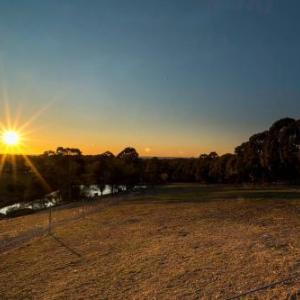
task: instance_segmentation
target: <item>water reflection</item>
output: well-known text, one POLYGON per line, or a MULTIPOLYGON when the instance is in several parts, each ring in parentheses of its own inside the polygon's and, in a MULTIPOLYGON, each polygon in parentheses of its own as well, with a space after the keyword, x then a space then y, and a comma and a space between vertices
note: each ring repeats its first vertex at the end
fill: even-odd
MULTIPOLYGON (((57 191, 47 195, 42 199, 39 199, 31 202, 25 203, 18 203, 4 207, 0 209, 0 214, 5 215, 25 209, 35 211, 40 210, 59 205, 62 201, 59 191, 57 191)), ((91 199, 95 198, 116 193, 125 192, 127 187, 122 185, 111 187, 110 185, 106 185, 101 188, 96 185, 87 186, 81 185, 80 188, 82 198, 87 199, 91 199)), ((137 186, 133 189, 145 189, 147 186, 137 186)))

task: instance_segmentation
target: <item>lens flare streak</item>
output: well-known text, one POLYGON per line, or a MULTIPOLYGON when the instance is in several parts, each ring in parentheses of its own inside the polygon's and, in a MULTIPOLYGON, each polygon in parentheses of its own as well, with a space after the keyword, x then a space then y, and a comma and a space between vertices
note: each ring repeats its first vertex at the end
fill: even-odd
POLYGON ((17 111, 16 119, 12 120, 11 115, 11 111, 9 106, 6 101, 4 109, 5 113, 5 123, 0 122, 0 133, 1 143, 3 147, 2 153, 4 153, 0 155, 0 181, 5 167, 6 162, 9 160, 12 166, 12 175, 15 181, 17 180, 17 155, 21 155, 24 159, 26 163, 33 173, 37 178, 43 187, 46 193, 52 192, 53 190, 28 156, 24 155, 24 148, 26 145, 26 141, 28 141, 28 136, 33 130, 32 128, 28 130, 27 129, 39 115, 45 111, 48 107, 43 108, 35 113, 29 120, 24 123, 20 125, 19 123, 20 117, 20 110, 17 111))

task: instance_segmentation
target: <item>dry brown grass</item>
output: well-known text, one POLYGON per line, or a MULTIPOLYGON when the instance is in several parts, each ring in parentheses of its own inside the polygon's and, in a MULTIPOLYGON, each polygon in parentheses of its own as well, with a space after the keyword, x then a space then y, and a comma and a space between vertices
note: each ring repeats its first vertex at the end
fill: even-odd
MULTIPOLYGON (((90 205, 84 217, 78 218, 80 206, 55 210, 54 217, 56 222, 63 220, 54 230, 55 236, 81 256, 79 257, 43 231, 47 223, 46 212, 9 220, 0 221, 0 299, 205 299, 225 299, 276 281, 300 274, 300 241, 299 237, 300 217, 300 192, 293 188, 274 188, 270 189, 230 187, 213 187, 177 185, 158 189, 154 192, 114 200, 109 199, 90 205), (7 243, 15 239, 16 243, 7 243), (20 239, 25 235, 26 240, 20 239)), ((296 299, 296 293, 300 288, 300 276, 288 282, 248 295, 246 299, 296 299)))

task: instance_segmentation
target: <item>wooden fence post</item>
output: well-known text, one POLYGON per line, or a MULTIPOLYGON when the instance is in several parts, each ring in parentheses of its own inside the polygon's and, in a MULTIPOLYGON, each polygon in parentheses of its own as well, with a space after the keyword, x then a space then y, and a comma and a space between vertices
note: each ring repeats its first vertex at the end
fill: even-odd
POLYGON ((48 227, 48 234, 50 235, 51 234, 52 224, 52 207, 50 207, 49 212, 48 227))

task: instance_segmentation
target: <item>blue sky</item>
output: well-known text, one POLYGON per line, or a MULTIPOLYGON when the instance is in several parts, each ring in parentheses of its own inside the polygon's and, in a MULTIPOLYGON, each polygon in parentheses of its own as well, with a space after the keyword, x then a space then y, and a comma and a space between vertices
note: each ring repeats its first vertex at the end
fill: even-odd
POLYGON ((52 102, 52 106, 31 126, 39 129, 33 134, 28 151, 37 152, 60 145, 80 147, 85 153, 97 153, 110 149, 116 152, 129 145, 136 147, 142 155, 195 156, 201 153, 215 150, 221 153, 230 152, 252 134, 267 128, 277 119, 288 116, 298 118, 300 109, 300 87, 298 83, 300 67, 300 40, 299 1, 262 0, 152 1, 76 1, 4 1, 0 0, 0 69, 1 88, 7 90, 12 114, 16 114, 18 106, 22 108, 22 120, 26 121, 35 111, 52 102))

